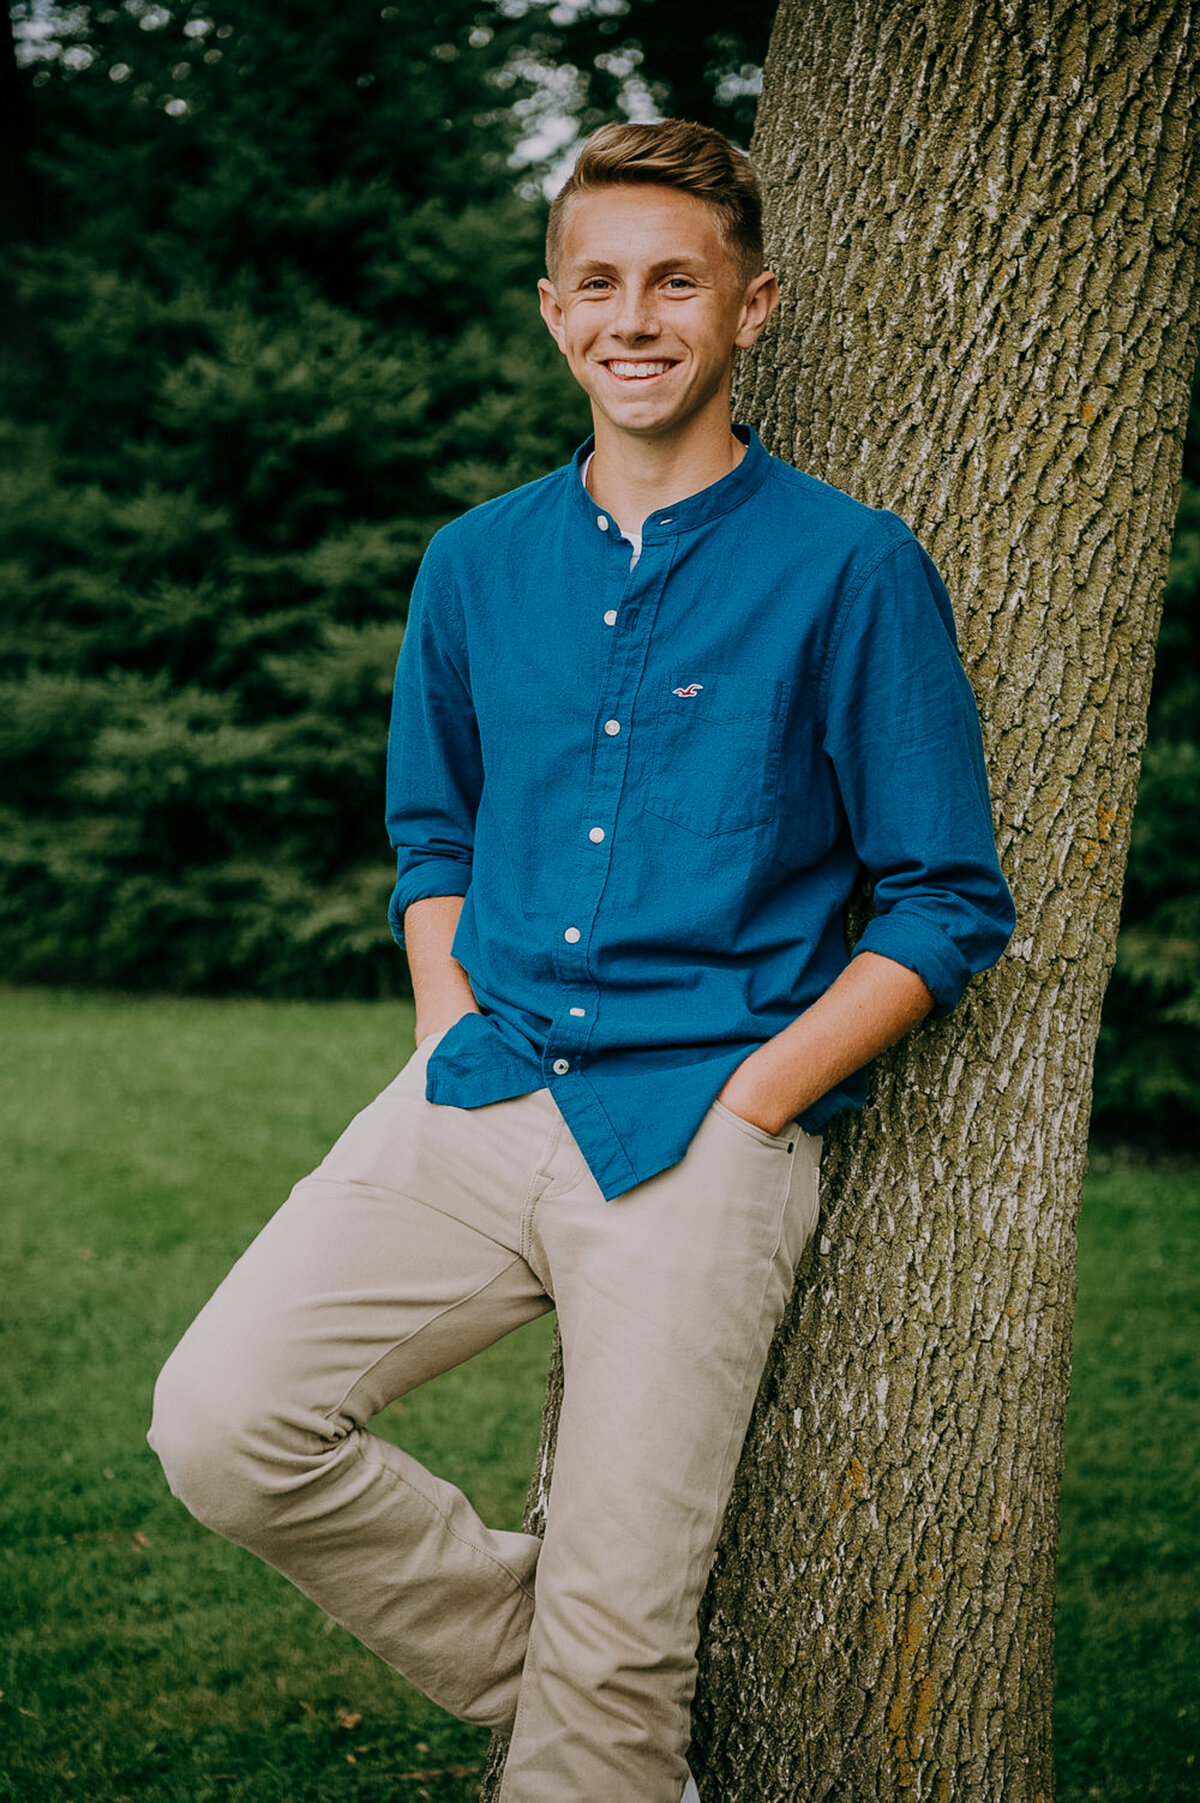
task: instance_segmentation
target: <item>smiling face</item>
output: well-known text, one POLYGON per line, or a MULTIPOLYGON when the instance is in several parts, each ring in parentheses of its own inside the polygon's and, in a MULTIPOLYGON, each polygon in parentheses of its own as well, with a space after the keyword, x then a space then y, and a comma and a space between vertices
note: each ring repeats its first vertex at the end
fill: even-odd
POLYGON ((730 383, 735 348, 752 346, 779 298, 775 276, 763 271, 748 280, 723 243, 717 213, 702 200, 676 189, 646 184, 619 184, 586 190, 570 199, 555 278, 540 282, 542 316, 591 402, 598 440, 613 433, 645 440, 679 440, 694 432, 728 432, 730 383))

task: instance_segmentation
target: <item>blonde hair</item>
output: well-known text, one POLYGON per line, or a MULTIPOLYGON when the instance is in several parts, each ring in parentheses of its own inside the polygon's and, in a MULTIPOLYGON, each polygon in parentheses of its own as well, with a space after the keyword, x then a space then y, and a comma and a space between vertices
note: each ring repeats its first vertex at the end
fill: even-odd
POLYGON ((749 158, 713 128, 689 121, 671 120, 652 123, 607 124, 586 138, 571 175, 551 205, 546 241, 547 273, 553 282, 561 255, 567 209, 573 196, 601 187, 633 183, 669 187, 693 196, 713 208, 724 247, 747 282, 763 269, 762 200, 755 172, 749 158))

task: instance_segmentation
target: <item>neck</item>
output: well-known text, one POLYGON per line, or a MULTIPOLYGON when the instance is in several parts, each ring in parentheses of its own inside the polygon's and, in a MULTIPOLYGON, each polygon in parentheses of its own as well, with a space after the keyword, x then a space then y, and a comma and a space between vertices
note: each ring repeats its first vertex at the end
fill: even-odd
POLYGON ((690 441, 638 439, 614 431, 604 418, 596 418, 595 451, 588 473, 587 488, 595 500, 625 529, 639 531, 648 514, 677 503, 721 480, 735 468, 746 451, 744 444, 734 436, 727 414, 718 430, 707 432, 702 439, 690 441))

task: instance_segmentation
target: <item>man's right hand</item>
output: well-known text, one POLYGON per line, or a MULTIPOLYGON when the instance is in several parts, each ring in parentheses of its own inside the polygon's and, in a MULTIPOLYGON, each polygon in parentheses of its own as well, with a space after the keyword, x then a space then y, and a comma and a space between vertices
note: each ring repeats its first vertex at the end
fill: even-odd
POLYGON ((415 1028, 415 1044, 419 1047, 424 1040, 445 1032, 467 1013, 481 1013, 478 1005, 473 1002, 470 1006, 458 1010, 445 1017, 439 1016, 434 1019, 431 1024, 427 1024, 425 1015, 418 1015, 415 1028))
POLYGON ((481 1013, 464 968, 452 957, 451 948, 464 899, 460 896, 430 897, 414 903, 405 912, 405 942, 413 985, 416 1013, 415 1039, 418 1045, 427 1037, 446 1030, 467 1013, 481 1013))

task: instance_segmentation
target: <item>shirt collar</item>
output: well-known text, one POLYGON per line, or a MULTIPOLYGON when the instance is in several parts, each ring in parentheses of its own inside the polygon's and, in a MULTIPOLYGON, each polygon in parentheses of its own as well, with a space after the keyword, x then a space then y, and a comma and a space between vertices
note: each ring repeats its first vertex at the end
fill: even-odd
MULTIPOLYGON (((647 516, 643 529, 644 543, 668 538, 704 525, 740 506, 756 492, 768 474, 771 459, 753 428, 735 423, 733 432, 747 447, 746 453, 736 468, 714 484, 674 504, 647 516)), ((592 435, 578 449, 569 468, 569 484, 574 504, 594 526, 602 511, 584 484, 583 472, 595 447, 595 439, 592 435)))

